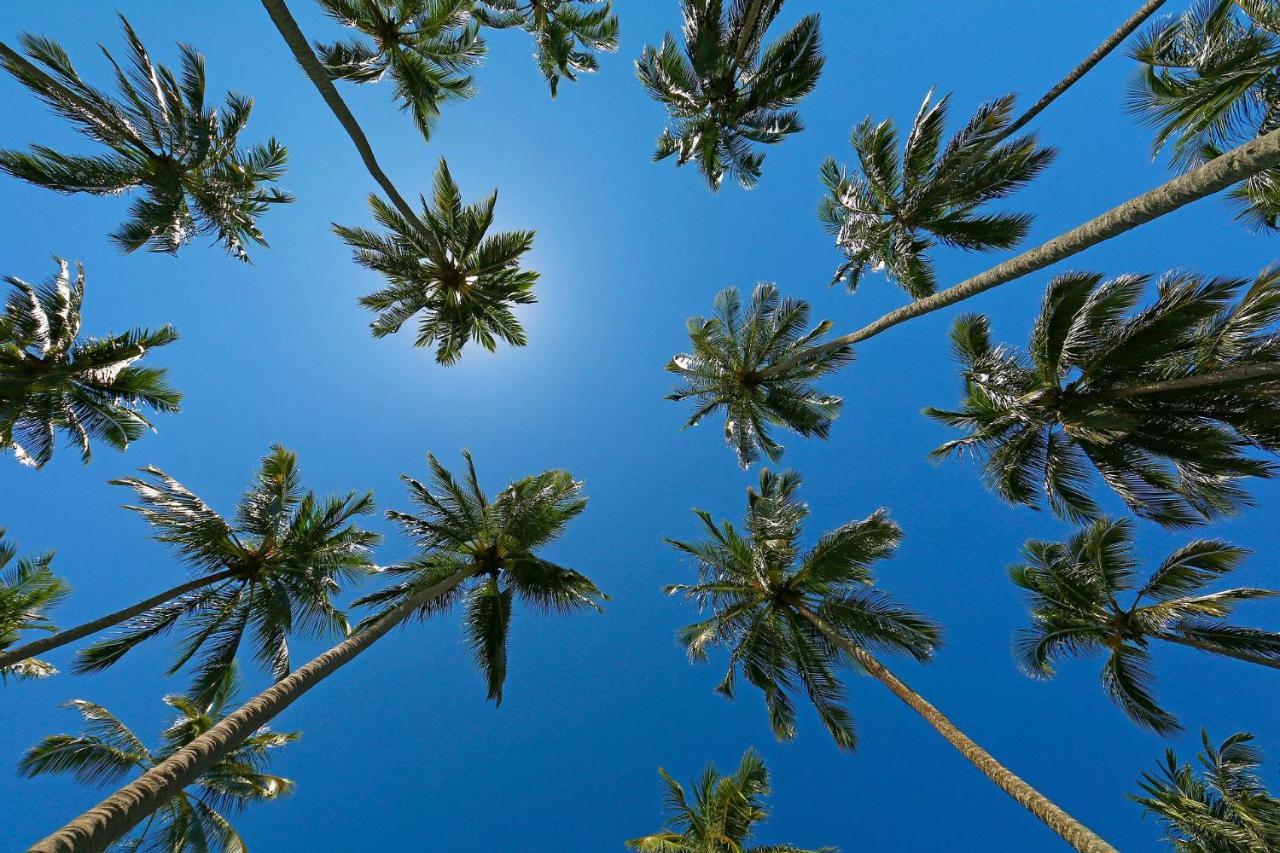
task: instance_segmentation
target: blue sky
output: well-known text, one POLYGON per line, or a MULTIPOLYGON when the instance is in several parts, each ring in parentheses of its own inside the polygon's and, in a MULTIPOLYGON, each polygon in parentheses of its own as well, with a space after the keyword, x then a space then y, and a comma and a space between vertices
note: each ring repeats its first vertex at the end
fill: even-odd
MULTIPOLYGON (((665 116, 634 80, 633 58, 679 24, 677 0, 621 0, 622 46, 595 74, 550 100, 521 32, 493 33, 477 100, 450 105, 428 145, 380 86, 342 89, 402 192, 426 190, 438 157, 445 156, 467 199, 499 187, 498 228, 534 228, 540 302, 522 312, 531 345, 490 355, 469 349, 459 367, 441 369, 406 336, 374 341, 355 299, 379 286, 376 276, 354 266, 329 225, 367 223, 364 196, 374 187, 345 136, 298 69, 258 3, 48 2, 17 5, 0 26, 6 44, 25 30, 58 37, 90 80, 107 80, 95 42, 121 47, 114 7, 127 14, 157 59, 176 64, 175 40, 189 40, 207 54, 211 94, 235 88, 258 99, 245 140, 277 136, 291 151, 285 185, 299 200, 262 220, 271 245, 245 267, 199 241, 175 257, 118 253, 105 236, 124 217, 127 201, 58 196, 5 177, 0 183, 0 272, 38 281, 53 272, 52 253, 83 261, 89 276, 84 328, 92 333, 173 322, 183 339, 155 356, 185 395, 184 407, 122 455, 103 448, 87 468, 68 450, 39 473, 0 459, 0 522, 26 553, 56 548, 55 566, 77 591, 54 615, 68 626, 180 582, 185 572, 105 481, 156 464, 228 513, 272 442, 297 450, 307 485, 321 492, 374 489, 380 508, 408 508, 399 474, 423 474, 427 450, 454 466, 469 447, 488 488, 556 466, 585 479, 591 507, 548 555, 588 573, 613 597, 605 615, 550 620, 522 611, 515 619, 505 704, 492 708, 452 615, 395 633, 288 711, 277 726, 306 732, 274 765, 300 784, 291 799, 251 809, 236 822, 254 850, 605 851, 662 823, 659 764, 683 780, 712 760, 729 770, 748 746, 760 748, 776 780, 766 839, 855 851, 1054 850, 1060 843, 872 679, 845 674, 863 743, 856 754, 839 753, 807 708, 795 743, 774 743, 756 693, 729 703, 712 693, 720 667, 690 667, 672 633, 696 614, 659 590, 693 573, 662 540, 696 535, 693 505, 736 520, 755 474, 738 471, 716 425, 680 432, 684 410, 661 399, 671 386, 662 364, 686 346, 685 317, 706 313, 720 288, 771 280, 846 331, 901 303, 901 293, 873 275, 855 297, 826 285, 839 257, 814 216, 823 158, 850 159, 848 132, 866 114, 908 122, 928 88, 955 92, 953 118, 1011 90, 1032 101, 1132 12, 1133 0, 1068 4, 907 0, 891 4, 789 0, 783 22, 821 10, 828 61, 819 89, 802 106, 807 131, 769 150, 760 188, 710 194, 695 171, 648 161, 665 116)), ((1009 640, 1026 613, 1005 572, 1025 538, 1064 538, 1070 530, 1046 514, 1006 507, 984 489, 974 466, 925 459, 948 434, 919 410, 957 401, 960 385, 945 340, 955 309, 913 321, 859 347, 857 361, 827 385, 848 402, 828 442, 787 438, 786 464, 804 473, 812 536, 885 505, 907 534, 897 558, 881 567, 881 584, 946 626, 948 643, 932 665, 893 661, 896 671, 1015 771, 1125 851, 1158 850, 1159 827, 1123 796, 1164 750, 1163 740, 1134 728, 1100 691, 1096 661, 1067 665, 1052 683, 1030 682, 1013 667, 1009 640)), ((101 799, 67 777, 24 781, 8 770, 37 738, 78 724, 58 703, 79 697, 105 704, 142 733, 154 737, 169 717, 160 696, 184 689, 183 678, 163 678, 172 649, 158 641, 104 674, 9 685, 0 696, 0 849, 18 849, 101 799)), ((1029 246, 1162 182, 1169 175, 1123 102, 1132 62, 1113 55, 1033 125, 1060 153, 1052 168, 1008 205, 1037 214, 1029 246)), ((1202 201, 1060 266, 1115 274, 1185 268, 1248 277, 1274 259, 1274 239, 1245 233, 1219 200, 1202 201)), ((1274 770, 1280 755, 1273 674, 1179 649, 1156 650, 1160 695, 1193 732, 1173 743, 1189 758, 1203 724, 1217 740, 1238 729, 1256 732, 1274 770)), ((1260 507, 1208 530, 1256 551, 1237 583, 1275 586, 1277 483, 1253 484, 1260 507)), ((85 145, 8 77, 0 81, 0 148, 43 142, 83 151, 85 145)), ((991 291, 964 307, 989 313, 1000 340, 1023 342, 1049 272, 991 291)), ((939 279, 950 284, 997 262, 998 256, 938 252, 939 279)), ((1195 535, 1138 525, 1141 555, 1154 561, 1195 535)), ((294 0, 295 13, 311 38, 341 35, 310 3, 294 0)), ((409 545, 379 518, 384 564, 409 554, 409 545)), ((1280 625, 1280 607, 1263 602, 1241 611, 1251 624, 1280 625)), ((298 661, 321 646, 298 644, 298 661)))

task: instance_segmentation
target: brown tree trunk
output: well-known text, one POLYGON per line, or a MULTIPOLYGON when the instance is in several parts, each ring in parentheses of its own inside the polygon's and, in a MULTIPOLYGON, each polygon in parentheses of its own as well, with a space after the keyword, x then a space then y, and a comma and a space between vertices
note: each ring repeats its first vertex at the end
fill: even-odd
POLYGON ((1208 644, 1175 634, 1162 634, 1156 635, 1158 639, 1196 649, 1208 653, 1229 657, 1249 663, 1280 669, 1280 660, 1273 659, 1245 652, 1231 650, 1208 644))
POLYGON ((1143 385, 1123 387, 1088 396, 1101 400, 1122 399, 1133 396, 1150 395, 1171 392, 1213 389, 1219 387, 1257 381, 1267 382, 1280 380, 1280 364, 1262 364, 1155 382, 1143 385))

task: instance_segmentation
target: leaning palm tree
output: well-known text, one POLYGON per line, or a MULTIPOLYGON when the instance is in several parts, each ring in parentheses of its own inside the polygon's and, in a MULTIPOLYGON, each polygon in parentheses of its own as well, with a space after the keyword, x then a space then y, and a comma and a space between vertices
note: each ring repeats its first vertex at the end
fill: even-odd
POLYGON ((156 529, 155 540, 171 545, 197 577, 127 608, 0 655, 0 665, 55 648, 120 624, 119 632, 82 650, 75 670, 85 673, 110 667, 138 645, 183 623, 188 630, 170 675, 196 660, 193 696, 208 696, 229 670, 247 634, 257 660, 279 680, 290 671, 289 635, 323 636, 347 633, 346 617, 331 602, 341 582, 355 581, 374 571, 370 549, 381 537, 356 526, 352 519, 373 511, 372 494, 324 498, 302 491, 296 455, 276 445, 262 461, 258 474, 239 502, 233 523, 222 517, 182 484, 154 466, 142 469, 142 475, 112 481, 135 490, 139 503, 131 507, 156 529))
POLYGON ((708 619, 687 626, 677 634, 694 662, 705 661, 712 646, 729 648, 729 669, 716 691, 732 699, 738 672, 762 692, 774 736, 787 741, 795 736, 795 706, 791 694, 803 690, 839 747, 850 749, 857 745, 852 720, 844 705, 844 689, 834 670, 844 662, 870 674, 925 719, 988 778, 1078 850, 1115 852, 1112 847, 998 762, 881 663, 871 650, 903 652, 922 662, 930 659, 940 643, 941 631, 936 624, 901 605, 873 585, 872 564, 893 554, 902 534, 883 509, 860 521, 849 522, 820 538, 814 547, 801 553, 799 540, 809 508, 797 498, 801 477, 791 472, 776 474, 767 470, 761 472, 759 491, 749 490, 744 533, 728 523, 717 525, 708 513, 695 509, 710 538, 697 542, 672 541, 673 546, 695 558, 700 570, 697 584, 668 586, 668 593, 682 593, 712 613, 708 619))
POLYGON ((379 313, 371 328, 375 338, 393 334, 415 315, 419 315, 416 347, 436 345, 436 361, 447 366, 457 362, 468 339, 493 352, 499 339, 517 347, 527 344, 526 335, 512 308, 537 301, 532 291, 539 273, 520 268, 520 257, 532 247, 534 231, 505 232, 486 236, 493 222, 497 190, 483 201, 464 206, 459 188, 442 158, 434 177, 432 206, 422 197, 421 228, 373 194, 368 201, 375 219, 391 233, 383 235, 364 228, 334 225, 335 232, 353 247, 356 263, 385 275, 391 285, 360 299, 361 305, 379 313))
MULTIPOLYGON (((272 732, 262 728, 239 745, 236 750, 206 770, 190 786, 165 799, 139 834, 112 849, 144 850, 168 853, 243 853, 246 844, 227 818, 254 803, 274 800, 293 792, 294 781, 266 772, 273 751, 300 738, 297 732, 272 732)), ((62 734, 48 736, 27 751, 18 767, 19 773, 30 778, 50 774, 72 774, 77 781, 95 785, 114 783, 135 772, 146 772, 217 724, 236 703, 234 670, 227 672, 210 698, 170 695, 163 700, 179 712, 176 719, 163 733, 163 745, 154 751, 106 708, 84 700, 73 700, 66 705, 84 717, 85 729, 80 735, 62 734)))
POLYGON ((14 288, 0 317, 0 450, 10 450, 21 463, 40 468, 53 457, 56 431, 64 433, 77 445, 84 463, 91 459, 91 442, 97 439, 121 451, 152 426, 142 411, 175 412, 181 397, 165 380, 165 369, 134 366, 149 350, 175 342, 178 333, 166 325, 155 331, 139 329, 101 339, 79 336, 85 281, 84 270, 79 264, 73 281, 67 262, 55 257, 60 269, 56 276, 36 286, 14 276, 4 279, 14 288))
POLYGON ((410 491, 422 514, 392 514, 419 543, 421 552, 393 573, 403 579, 380 595, 365 598, 365 603, 388 605, 381 614, 366 621, 346 639, 268 688, 213 728, 95 807, 30 849, 44 852, 101 848, 129 831, 160 805, 236 749, 242 741, 397 626, 414 617, 423 618, 463 599, 467 630, 478 659, 487 676, 492 697, 499 700, 506 667, 506 632, 514 597, 541 609, 558 613, 594 607, 602 595, 592 582, 579 573, 552 563, 536 553, 557 538, 585 506, 580 484, 565 471, 550 471, 515 482, 491 501, 480 491, 468 456, 468 472, 464 485, 431 459, 434 489, 408 479, 410 491))
POLYGON ((1146 812, 1156 815, 1167 831, 1165 839, 1177 853, 1266 853, 1280 848, 1280 800, 1270 794, 1257 774, 1263 755, 1252 745, 1253 735, 1246 733, 1233 734, 1217 747, 1211 743, 1207 732, 1202 730, 1203 751, 1197 757, 1202 769, 1198 775, 1191 765, 1180 763, 1175 752, 1169 748, 1157 774, 1144 773, 1140 784, 1145 796, 1130 795, 1131 799, 1145 807, 1146 812))
POLYGON ((991 343, 988 320, 978 316, 961 317, 952 333, 953 349, 962 366, 966 395, 958 411, 926 410, 929 415, 968 433, 933 452, 937 458, 970 450, 984 460, 986 482, 1009 503, 1036 506, 1042 494, 1057 515, 1079 521, 1100 517, 1099 506, 1089 493, 1091 466, 1134 513, 1167 526, 1188 526, 1232 512, 1249 499, 1238 483, 1244 476, 1271 476, 1274 467, 1248 450, 1280 451, 1280 340, 1275 332, 1280 313, 1280 267, 1264 270, 1253 282, 1174 272, 1161 277, 1153 305, 1136 310, 1149 278, 1130 274, 1103 283, 1101 275, 1069 272, 1052 280, 1030 340, 1028 356, 991 343))
POLYGON ((610 0, 477 0, 474 16, 483 25, 499 29, 520 28, 534 36, 537 47, 536 60, 555 98, 561 78, 576 81, 576 74, 595 72, 600 67, 594 52, 614 52, 618 46, 619 25, 610 0))
POLYGON ((692 803, 683 787, 661 768, 659 773, 667 789, 666 806, 671 815, 668 827, 655 834, 627 841, 625 846, 646 853, 793 853, 839 853, 835 847, 806 850, 787 844, 748 845, 756 836, 756 825, 769 818, 763 802, 771 792, 770 775, 759 754, 750 748, 743 756, 736 771, 730 776, 720 775, 712 764, 706 767, 692 790, 692 803))
POLYGON ((757 185, 765 155, 753 149, 752 143, 775 144, 804 128, 798 115, 792 108, 815 88, 825 61, 821 52, 819 16, 809 14, 773 44, 762 50, 763 37, 783 7, 783 0, 734 0, 726 11, 723 0, 682 0, 684 50, 669 33, 660 48, 646 46, 637 64, 638 77, 651 96, 666 106, 672 123, 658 138, 655 161, 675 155, 679 166, 694 161, 714 192, 718 190, 726 173, 737 179, 745 189, 757 185))
MULTIPOLYGON (((47 552, 35 557, 20 558, 17 563, 9 567, 17 552, 16 547, 4 541, 6 531, 0 527, 0 653, 18 641, 21 632, 27 630, 49 632, 56 632, 56 628, 43 612, 64 599, 70 592, 70 586, 52 573, 51 566, 53 552, 47 552)), ((35 658, 29 658, 23 661, 7 665, 0 665, 0 682, 11 676, 18 678, 38 678, 56 674, 57 670, 51 664, 35 658)))
POLYGON ((1154 696, 1149 647, 1153 641, 1171 643, 1280 670, 1280 632, 1237 626, 1227 621, 1235 607, 1243 601, 1280 594, 1274 590, 1243 587, 1205 593, 1205 586, 1235 570, 1248 552, 1219 540, 1196 540, 1167 557, 1139 586, 1130 521, 1102 519, 1079 531, 1062 544, 1033 540, 1024 546, 1024 562, 1010 569, 1013 582, 1028 593, 1032 626, 1020 632, 1016 645, 1020 667, 1030 676, 1044 679, 1055 675, 1054 663, 1062 658, 1108 654, 1100 680, 1113 701, 1137 724, 1163 735, 1182 730, 1175 716, 1160 707, 1154 696), (1126 606, 1118 599, 1127 593, 1133 596, 1126 606))
POLYGON ((287 150, 274 140, 242 150, 238 142, 254 103, 244 95, 228 94, 222 113, 206 104, 204 58, 190 46, 181 45, 181 74, 154 63, 128 22, 121 17, 130 55, 124 70, 104 48, 120 93, 117 99, 83 81, 63 48, 54 40, 25 33, 20 40, 29 60, 0 42, 0 65, 85 135, 108 150, 100 155, 68 155, 38 144, 26 152, 0 150, 0 169, 20 179, 67 194, 115 195, 141 189, 145 195, 134 202, 128 220, 110 236, 127 253, 146 246, 155 252, 175 253, 198 233, 213 236, 233 256, 248 262, 246 243, 267 244, 256 222, 272 205, 292 201, 288 194, 265 185, 278 180, 284 172, 287 150))
POLYGON ((934 103, 932 89, 923 100, 899 157, 897 130, 891 118, 876 124, 868 116, 854 130, 851 142, 860 163, 860 174, 853 174, 829 158, 820 170, 828 194, 819 205, 819 217, 847 259, 836 271, 834 282, 844 280, 853 291, 868 268, 882 271, 916 300, 934 293, 938 282, 927 253, 938 243, 970 251, 1013 248, 1026 234, 1033 218, 1028 214, 1007 212, 984 213, 980 210, 989 202, 1003 198, 1030 181, 1053 161, 1054 149, 1038 147, 1033 134, 1005 141, 1015 99, 1010 95, 980 107, 964 126, 942 146, 950 95, 934 103))
POLYGON ((475 90, 469 70, 479 64, 487 49, 471 16, 476 0, 319 0, 322 7, 333 19, 366 37, 326 44, 317 42, 313 48, 332 77, 358 83, 377 82, 389 77, 393 83, 397 104, 410 113, 423 138, 429 138, 443 101, 470 98, 475 90))

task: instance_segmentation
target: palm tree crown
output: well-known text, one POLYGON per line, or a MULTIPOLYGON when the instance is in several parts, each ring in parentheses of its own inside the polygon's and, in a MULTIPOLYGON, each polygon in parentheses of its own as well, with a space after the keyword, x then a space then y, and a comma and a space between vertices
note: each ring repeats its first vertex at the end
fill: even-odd
POLYGON ((156 467, 143 468, 141 476, 111 481, 135 490, 140 505, 129 506, 156 528, 155 540, 169 544, 194 571, 201 574, 228 573, 223 580, 153 608, 126 623, 119 635, 93 644, 81 653, 78 671, 97 671, 110 667, 134 647, 184 621, 189 629, 171 674, 198 656, 193 695, 208 696, 226 674, 248 632, 258 661, 279 680, 290 672, 289 634, 296 632, 317 636, 348 633, 347 619, 331 602, 342 581, 356 581, 375 570, 369 549, 380 540, 380 535, 360 529, 351 520, 374 511, 371 493, 319 499, 313 492, 303 493, 295 454, 276 445, 262 461, 260 471, 237 505, 234 523, 224 519, 186 487, 156 467))
POLYGON ((436 345, 436 360, 445 366, 457 362, 468 339, 492 352, 498 339, 518 347, 528 342, 512 307, 537 301, 532 291, 539 273, 520 268, 520 257, 532 247, 534 231, 505 232, 486 236, 493 222, 497 191, 481 202, 466 206, 443 158, 435 175, 433 191, 434 210, 423 197, 420 221, 411 223, 378 197, 370 195, 369 202, 375 219, 391 233, 385 236, 363 228, 334 225, 335 232, 354 248, 356 263, 385 275, 391 285, 360 299, 361 305, 379 313, 371 328, 375 338, 396 333, 408 319, 420 314, 415 346, 436 345))
POLYGON ((819 217, 847 258, 835 274, 835 281, 845 280, 853 291, 868 268, 882 270, 915 299, 936 292, 936 275, 926 254, 937 242, 967 250, 1007 249, 1016 245, 1027 233, 1033 217, 1011 212, 979 213, 980 208, 1028 183, 1053 160, 1054 150, 1037 146, 1033 133, 1005 142, 1003 131, 1009 123, 1014 100, 1011 95, 985 105, 942 147, 950 95, 933 104, 931 90, 921 105, 899 158, 897 129, 890 118, 875 124, 867 117, 854 130, 851 141, 859 161, 861 175, 853 175, 829 158, 820 170, 828 194, 819 205, 819 217))
POLYGON ((1138 724, 1163 734, 1181 730, 1176 718, 1158 705, 1153 694, 1149 644, 1156 640, 1180 644, 1204 651, 1280 668, 1280 633, 1236 626, 1226 621, 1240 601, 1275 595, 1275 591, 1244 587, 1204 593, 1205 586, 1236 569, 1247 552, 1219 540, 1196 540, 1169 555, 1139 586, 1130 521, 1102 519, 1075 534, 1066 543, 1028 542, 1024 549, 1024 563, 1011 568, 1011 579, 1029 594, 1032 627, 1021 632, 1017 641, 1019 665, 1034 678, 1051 678, 1057 658, 1089 656, 1105 651, 1109 655, 1101 676, 1104 690, 1138 724), (1118 599, 1128 591, 1134 595, 1126 607, 1118 599))
POLYGON ((647 45, 637 63, 638 77, 651 96, 666 106, 673 124, 658 138, 655 161, 676 155, 679 166, 694 161, 712 189, 717 192, 726 173, 736 178, 745 189, 755 186, 760 177, 764 154, 754 150, 751 143, 774 144, 804 128, 793 107, 815 88, 825 61, 821 53, 819 16, 809 15, 762 52, 763 37, 783 7, 783 0, 733 0, 726 11, 723 0, 682 0, 684 51, 668 33, 660 49, 647 45))
POLYGON ((744 536, 728 522, 718 526, 707 512, 695 510, 710 538, 697 542, 670 541, 673 546, 697 560, 700 577, 696 584, 667 586, 667 593, 682 593, 713 613, 709 618, 682 628, 678 635, 694 662, 706 661, 709 647, 721 645, 730 649, 729 669, 716 691, 732 699, 738 671, 762 692, 775 736, 785 740, 795 736, 795 709, 789 692, 804 690, 830 733, 841 747, 852 748, 856 741, 852 720, 843 705, 844 689, 832 669, 845 658, 841 650, 802 614, 809 611, 859 646, 907 653, 919 660, 928 660, 940 643, 940 628, 927 619, 894 602, 889 594, 875 588, 871 565, 893 554, 902 534, 883 509, 862 520, 847 523, 821 537, 813 548, 802 553, 798 542, 809 510, 797 497, 801 476, 789 471, 778 473, 762 470, 758 490, 749 490, 744 536))
POLYGON ((471 16, 475 0, 319 0, 324 10, 341 24, 356 30, 369 40, 354 38, 330 44, 316 43, 313 48, 332 77, 359 83, 376 82, 388 77, 393 81, 397 103, 411 114, 423 138, 429 138, 443 101, 471 97, 474 93, 473 79, 467 71, 480 63, 487 49, 471 16))
POLYGON ((929 415, 969 433, 935 450, 936 457, 970 450, 985 458, 986 481, 1008 502, 1036 506, 1042 492, 1057 515, 1076 520, 1099 518, 1100 509, 1088 493, 1090 463, 1135 514, 1169 526, 1187 526, 1231 512, 1249 499, 1237 482, 1245 476, 1271 476, 1273 465, 1247 454, 1250 449, 1280 450, 1280 384, 1275 375, 1240 381, 1240 370, 1273 367, 1280 356, 1280 339, 1273 331, 1280 314, 1280 268, 1268 268, 1240 294, 1249 282, 1174 272, 1161 277, 1153 305, 1136 310, 1149 278, 1127 275, 1105 282, 1097 274, 1067 273, 1052 280, 1030 339, 1029 356, 992 344, 986 317, 962 316, 952 333, 953 349, 962 366, 966 395, 959 411, 927 410, 929 415))
MULTIPOLYGON (((295 782, 266 772, 274 750, 300 738, 297 732, 272 732, 264 728, 251 735, 231 753, 202 774, 191 788, 161 803, 154 815, 137 836, 121 843, 118 849, 160 851, 167 853, 240 853, 248 848, 226 816, 238 814, 251 803, 274 800, 293 792, 295 782)), ((81 735, 50 735, 27 751, 17 769, 27 777, 69 772, 80 782, 97 785, 117 783, 134 771, 145 772, 214 726, 237 705, 235 675, 232 669, 220 680, 214 693, 208 698, 170 695, 163 700, 178 711, 178 717, 163 733, 163 745, 153 752, 122 722, 102 706, 83 700, 72 700, 66 706, 79 712, 86 722, 81 735)))
POLYGON ((852 349, 846 346, 830 352, 813 352, 813 347, 832 326, 826 320, 806 332, 810 307, 802 300, 780 299, 773 283, 758 284, 744 313, 737 289, 727 288, 715 297, 715 317, 694 317, 687 322, 692 352, 674 356, 665 369, 679 376, 683 383, 666 399, 678 401, 694 400, 698 406, 686 424, 692 427, 721 407, 726 413, 725 436, 743 468, 749 467, 762 450, 770 460, 778 461, 784 448, 770 436, 769 425, 778 425, 804 435, 825 438, 841 407, 841 398, 820 393, 810 382, 832 372, 853 359, 852 349))
MULTIPOLYGON (((4 541, 6 531, 0 527, 0 652, 14 645, 24 630, 55 632, 56 628, 43 612, 64 599, 70 592, 70 586, 52 573, 51 566, 53 555, 51 551, 35 557, 20 558, 14 566, 9 566, 17 554, 17 549, 10 543, 4 541)), ((0 667, 0 681, 12 676, 19 678, 37 678, 55 674, 55 668, 44 660, 28 659, 11 665, 0 667)))
POLYGON ((549 85, 552 97, 556 96, 561 78, 575 81, 577 74, 598 71, 599 63, 593 51, 612 52, 618 48, 619 25, 610 0, 479 0, 475 12, 476 19, 487 26, 502 29, 516 27, 529 32, 536 40, 538 65, 549 85))
POLYGON ((134 366, 149 350, 172 343, 179 335, 168 325, 156 330, 138 329, 101 339, 79 336, 85 280, 83 268, 78 264, 73 281, 67 262, 57 258, 59 274, 42 284, 33 285, 13 276, 5 279, 13 288, 0 321, 0 450, 11 450, 21 463, 40 468, 53 457, 56 431, 64 432, 78 447, 85 463, 91 458, 91 442, 98 439, 121 451, 152 426, 142 412, 145 407, 158 412, 177 412, 181 395, 165 381, 165 369, 134 366))
POLYGON ((0 151, 0 169, 32 183, 68 194, 114 195, 142 188, 146 194, 132 205, 129 218, 110 238, 128 252, 147 246, 155 252, 175 253, 197 234, 212 235, 232 255, 247 262, 246 242, 267 245, 256 221, 272 205, 293 200, 281 190, 262 186, 282 177, 288 152, 275 140, 243 150, 237 146, 253 107, 252 98, 229 93, 222 112, 206 105, 204 58, 190 46, 180 45, 182 68, 179 76, 163 65, 155 65, 128 22, 121 17, 130 55, 124 70, 104 48, 121 96, 116 99, 83 81, 62 46, 50 39, 25 33, 21 38, 24 50, 43 70, 0 43, 0 65, 83 133, 110 151, 101 155, 67 155, 37 144, 27 152, 0 151))
POLYGON ((667 789, 666 806, 671 815, 668 828, 656 834, 626 841, 626 846, 644 853, 839 853, 834 847, 824 847, 817 850, 804 850, 789 844, 747 845, 756 836, 756 825, 769 818, 763 802, 771 792, 770 774, 756 750, 748 750, 743 756, 736 771, 730 776, 721 775, 711 764, 706 767, 692 790, 692 803, 683 786, 660 768, 659 773, 667 789))
POLYGON ((418 514, 387 511, 387 517, 397 522, 419 547, 417 557, 384 571, 403 579, 389 587, 359 599, 356 605, 378 605, 378 613, 366 620, 367 624, 460 571, 468 571, 471 580, 430 601, 416 612, 420 619, 448 609, 461 600, 464 607, 466 637, 487 680, 489 698, 501 704, 508 663, 507 644, 514 599, 547 613, 567 613, 583 609, 598 609, 605 596, 588 577, 541 557, 534 552, 559 538, 568 524, 586 508, 581 485, 567 471, 551 470, 512 483, 491 502, 480 487, 470 453, 462 452, 468 469, 461 483, 432 455, 427 455, 432 477, 429 485, 404 476, 418 514))

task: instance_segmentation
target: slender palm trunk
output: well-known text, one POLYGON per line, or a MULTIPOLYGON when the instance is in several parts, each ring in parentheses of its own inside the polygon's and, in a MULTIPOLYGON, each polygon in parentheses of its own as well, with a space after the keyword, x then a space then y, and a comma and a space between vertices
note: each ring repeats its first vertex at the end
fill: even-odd
POLYGON ((1158 9, 1162 6, 1165 0, 1147 0, 1142 7, 1129 18, 1080 64, 1050 90, 1030 108, 1001 132, 997 139, 1002 140, 1014 134, 1028 123, 1079 80, 1126 39, 1158 9))
POLYGON ((476 571, 470 566, 418 594, 268 688, 199 737, 50 836, 32 846, 28 853, 97 853, 129 831, 164 802, 174 796, 234 750, 252 734, 333 673, 357 657, 422 606, 448 593, 476 571))
POLYGON ((739 39, 732 66, 734 76, 741 67, 741 63, 745 57, 752 33, 755 29, 764 0, 754 0, 744 19, 743 29, 739 39))
POLYGON ((1196 649, 1208 653, 1230 657, 1249 663, 1280 669, 1280 661, 1251 653, 1226 649, 1174 634, 1162 634, 1155 635, 1158 639, 1196 649))
POLYGON ((1142 385, 1122 387, 1092 395, 1096 399, 1108 400, 1139 396, 1182 391, 1205 390, 1251 382, 1269 382, 1280 380, 1280 364, 1262 364, 1156 382, 1142 385))
POLYGON ((210 576, 199 578, 177 586, 123 609, 70 629, 61 631, 39 640, 0 652, 0 668, 9 666, 107 629, 188 593, 233 577, 234 571, 225 571, 210 576))
POLYGON ((806 608, 800 607, 796 610, 825 636, 859 663, 864 669, 931 724, 939 734, 999 787, 1081 853, 1119 853, 1116 849, 1006 768, 966 735, 938 710, 899 679, 869 653, 837 632, 819 616, 806 608))

